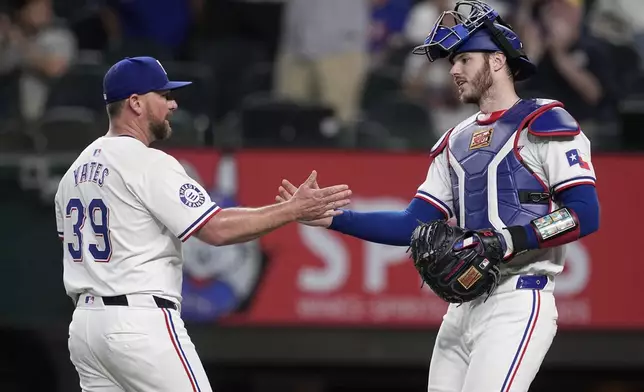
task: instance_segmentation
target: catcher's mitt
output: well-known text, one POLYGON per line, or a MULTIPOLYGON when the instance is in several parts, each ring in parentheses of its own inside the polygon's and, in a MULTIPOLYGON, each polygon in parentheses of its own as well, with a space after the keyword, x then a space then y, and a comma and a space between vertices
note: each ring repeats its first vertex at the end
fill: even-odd
POLYGON ((446 221, 441 220, 420 224, 413 232, 409 249, 416 268, 424 282, 441 298, 450 303, 461 303, 471 301, 485 294, 489 296, 496 287, 500 277, 498 264, 503 260, 503 253, 501 247, 490 246, 490 237, 486 238, 486 232, 467 231, 459 227, 450 226, 446 221))

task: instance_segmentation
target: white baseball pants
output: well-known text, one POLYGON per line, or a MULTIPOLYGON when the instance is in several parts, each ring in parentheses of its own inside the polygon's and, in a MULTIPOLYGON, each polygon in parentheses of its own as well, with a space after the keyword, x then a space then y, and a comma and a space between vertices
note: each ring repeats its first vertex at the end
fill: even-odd
POLYGON ((188 335, 178 311, 174 309, 159 308, 151 295, 127 295, 128 306, 105 306, 101 297, 81 295, 70 326, 68 343, 71 359, 79 375, 82 392, 164 392, 208 392, 212 391, 206 374, 194 346, 188 335))
POLYGON ((492 296, 483 303, 483 298, 458 306, 450 303, 437 336, 430 364, 428 386, 428 392, 526 392, 536 375, 557 331, 557 311, 553 294, 554 286, 553 278, 544 276, 513 276, 502 282, 492 296))

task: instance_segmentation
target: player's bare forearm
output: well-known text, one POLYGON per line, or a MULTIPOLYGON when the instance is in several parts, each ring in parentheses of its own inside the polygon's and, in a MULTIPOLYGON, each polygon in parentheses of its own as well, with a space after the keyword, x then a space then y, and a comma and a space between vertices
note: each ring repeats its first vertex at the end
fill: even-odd
POLYGON ((233 244, 251 240, 296 220, 309 220, 338 215, 337 209, 349 204, 351 193, 347 185, 337 185, 319 189, 316 184, 317 173, 313 171, 307 180, 296 190, 291 199, 285 202, 258 208, 232 208, 221 211, 209 221, 198 233, 198 238, 205 242, 216 246, 233 244))
POLYGON ((272 231, 276 229, 268 229, 259 233, 254 233, 246 236, 240 237, 234 242, 230 244, 242 243, 252 241, 272 232, 272 231))
POLYGON ((219 246, 227 245, 249 241, 257 238, 289 223, 296 219, 296 214, 291 203, 282 203, 258 208, 232 208, 224 209, 211 219, 196 235, 199 239, 212 245, 219 246))

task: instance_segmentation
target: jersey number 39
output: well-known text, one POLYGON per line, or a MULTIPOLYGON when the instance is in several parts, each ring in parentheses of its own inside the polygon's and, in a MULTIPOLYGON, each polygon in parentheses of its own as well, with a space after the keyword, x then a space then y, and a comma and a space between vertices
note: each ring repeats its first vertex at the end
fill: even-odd
POLYGON ((77 198, 70 199, 66 207, 66 217, 70 219, 75 215, 76 218, 73 224, 74 241, 66 244, 69 252, 75 262, 83 262, 83 238, 82 229, 88 216, 97 244, 90 244, 88 247, 89 252, 96 262, 109 262, 112 252, 109 228, 109 211, 102 199, 93 199, 89 204, 86 210, 81 200, 77 198))

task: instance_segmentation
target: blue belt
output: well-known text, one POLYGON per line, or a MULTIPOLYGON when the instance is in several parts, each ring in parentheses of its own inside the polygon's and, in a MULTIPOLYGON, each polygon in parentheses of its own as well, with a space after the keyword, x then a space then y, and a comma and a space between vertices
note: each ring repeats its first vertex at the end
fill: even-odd
POLYGON ((516 289, 529 289, 540 290, 544 289, 548 282, 549 281, 548 276, 544 275, 522 275, 517 279, 516 289))

